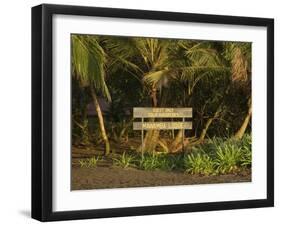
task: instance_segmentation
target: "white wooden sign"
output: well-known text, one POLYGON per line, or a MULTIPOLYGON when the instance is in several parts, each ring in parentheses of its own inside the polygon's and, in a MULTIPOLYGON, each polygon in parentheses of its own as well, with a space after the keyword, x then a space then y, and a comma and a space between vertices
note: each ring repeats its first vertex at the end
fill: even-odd
POLYGON ((141 122, 134 122, 133 125, 133 129, 136 130, 141 130, 142 148, 142 157, 143 155, 143 150, 144 130, 182 130, 182 141, 183 151, 184 149, 184 130, 187 129, 192 129, 192 122, 185 122, 185 118, 191 118, 192 116, 192 108, 139 108, 139 107, 133 109, 133 117, 136 118, 141 118, 141 122), (159 118, 172 118, 170 119, 177 118, 182 118, 182 121, 169 121, 171 122, 163 121, 144 121, 144 118, 150 118, 148 119, 159 118))
POLYGON ((159 130, 165 130, 182 129, 192 129, 192 122, 142 122, 134 122, 133 125, 133 129, 136 130, 150 130, 154 129, 159 130))
POLYGON ((133 111, 133 117, 136 118, 191 118, 192 116, 192 108, 134 108, 133 111))

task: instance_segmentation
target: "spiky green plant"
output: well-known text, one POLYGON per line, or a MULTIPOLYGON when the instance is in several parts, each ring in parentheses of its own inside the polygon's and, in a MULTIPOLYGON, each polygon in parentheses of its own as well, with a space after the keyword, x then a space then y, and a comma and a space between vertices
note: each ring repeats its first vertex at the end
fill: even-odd
POLYGON ((226 173, 232 173, 238 171, 241 160, 241 150, 240 146, 239 148, 232 144, 224 144, 223 146, 219 146, 217 147, 215 163, 217 169, 219 173, 225 174, 226 173))
POLYGON ((154 170, 158 169, 166 171, 177 170, 182 170, 183 168, 183 156, 181 155, 171 155, 167 154, 157 153, 148 154, 146 153, 142 158, 140 157, 136 162, 137 167, 144 170, 154 170))
POLYGON ((216 171, 214 167, 215 166, 214 162, 211 157, 206 154, 202 153, 195 153, 197 154, 192 154, 186 155, 185 160, 184 158, 184 163, 186 170, 186 172, 193 174, 208 175, 212 175, 216 174, 216 171))
POLYGON ((78 161, 81 168, 87 167, 87 160, 83 159, 81 159, 78 161))
POLYGON ((184 164, 183 159, 184 155, 183 154, 179 154, 177 155, 172 155, 168 156, 168 161, 169 163, 167 169, 170 170, 182 170, 184 168, 184 164))
POLYGON ((134 163, 135 159, 134 157, 130 155, 125 152, 122 155, 116 158, 113 158, 113 164, 120 167, 125 168, 127 168, 131 166, 135 166, 134 163))
POLYGON ((249 147, 244 147, 242 151, 241 152, 242 157, 241 158, 241 166, 246 167, 251 167, 252 163, 252 153, 251 149, 247 148, 249 147))
POLYGON ((97 166, 97 164, 100 159, 99 157, 91 157, 93 158, 81 159, 80 158, 79 162, 81 168, 87 167, 85 168, 96 168, 97 166))
POLYGON ((139 164, 138 164, 141 169, 148 170, 154 170, 158 168, 159 166, 159 157, 155 154, 147 154, 143 156, 144 157, 140 159, 139 164))
POLYGON ((241 154, 242 152, 241 166, 246 167, 251 167, 252 163, 252 139, 251 134, 245 134, 242 139, 241 141, 242 145, 242 147, 241 154))

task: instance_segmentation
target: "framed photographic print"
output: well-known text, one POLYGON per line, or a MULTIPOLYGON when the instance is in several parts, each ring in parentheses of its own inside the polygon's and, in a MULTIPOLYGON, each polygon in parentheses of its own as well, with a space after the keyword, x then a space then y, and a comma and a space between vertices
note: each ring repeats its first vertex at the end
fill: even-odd
POLYGON ((247 208, 274 206, 274 23, 273 19, 152 11, 43 4, 32 8, 32 217, 41 221, 47 221, 126 216, 247 208))

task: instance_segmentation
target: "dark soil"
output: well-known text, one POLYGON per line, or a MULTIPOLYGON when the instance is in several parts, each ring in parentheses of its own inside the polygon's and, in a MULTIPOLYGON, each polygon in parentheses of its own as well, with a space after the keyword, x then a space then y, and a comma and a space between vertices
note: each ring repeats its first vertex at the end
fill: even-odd
POLYGON ((232 174, 228 175, 210 176, 206 176, 192 175, 181 172, 169 172, 157 170, 153 171, 146 171, 133 168, 126 168, 126 169, 115 167, 81 168, 77 166, 72 166, 72 190, 92 189, 113 188, 141 187, 154 186, 186 185, 197 184, 229 183, 238 182, 251 182, 251 171, 246 171, 236 175, 232 174))
MULTIPOLYGON (((112 159, 103 157, 103 161, 99 161, 97 168, 81 168, 79 164, 79 160, 95 156, 99 156, 103 155, 103 146, 97 148, 89 147, 76 147, 72 149, 72 163, 71 190, 99 189, 110 188, 146 187, 153 186, 189 185, 196 184, 232 183, 237 182, 251 182, 251 170, 246 170, 237 174, 233 174, 212 176, 191 175, 180 171, 161 171, 163 170, 146 171, 134 168, 127 168, 125 169, 112 165, 112 159)), ((115 154, 116 152, 122 148, 116 148, 115 154)))

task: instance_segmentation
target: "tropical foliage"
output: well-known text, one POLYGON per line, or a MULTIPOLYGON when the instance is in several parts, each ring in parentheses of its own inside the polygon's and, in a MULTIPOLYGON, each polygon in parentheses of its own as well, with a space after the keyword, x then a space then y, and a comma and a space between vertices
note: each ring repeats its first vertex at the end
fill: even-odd
POLYGON ((157 38, 122 37, 86 35, 76 35, 71 35, 72 63, 72 141, 74 146, 88 146, 103 150, 105 155, 116 152, 113 158, 113 163, 124 168, 131 167, 136 167, 147 170, 161 169, 168 170, 182 170, 188 173, 208 175, 230 173, 236 173, 242 168, 251 167, 251 120, 252 110, 251 103, 251 43, 239 42, 163 39, 157 38), (145 133, 144 144, 145 155, 140 158, 140 132, 132 130, 132 108, 141 107, 193 107, 193 130, 185 132, 185 137, 182 141, 182 131, 167 131, 151 130, 145 133), (89 114, 89 106, 94 107, 94 114, 89 114), (183 144, 186 153, 181 153, 183 149, 183 144))

